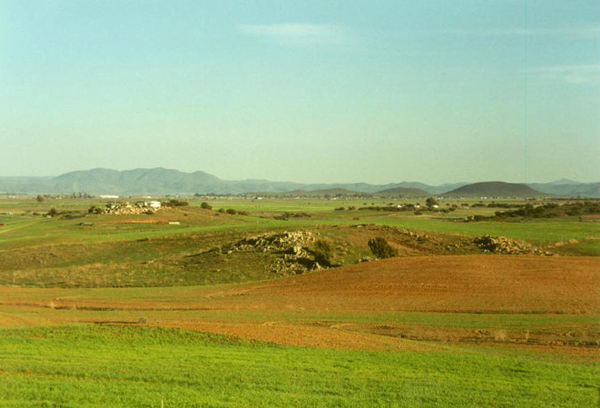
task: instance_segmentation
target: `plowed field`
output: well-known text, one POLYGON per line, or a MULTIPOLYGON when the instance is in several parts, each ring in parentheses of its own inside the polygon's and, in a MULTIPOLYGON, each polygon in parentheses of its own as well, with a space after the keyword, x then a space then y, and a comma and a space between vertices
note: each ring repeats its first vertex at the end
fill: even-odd
POLYGON ((20 325, 42 325, 80 322, 102 324, 132 324, 181 327, 285 344, 334 348, 387 349, 432 347, 439 341, 482 343, 539 347, 560 347, 563 351, 594 352, 598 339, 598 317, 600 302, 599 259, 589 257, 444 256, 401 258, 365 263, 288 278, 258 283, 203 287, 85 289, 60 289, 0 288, 0 324, 7 326, 20 325))

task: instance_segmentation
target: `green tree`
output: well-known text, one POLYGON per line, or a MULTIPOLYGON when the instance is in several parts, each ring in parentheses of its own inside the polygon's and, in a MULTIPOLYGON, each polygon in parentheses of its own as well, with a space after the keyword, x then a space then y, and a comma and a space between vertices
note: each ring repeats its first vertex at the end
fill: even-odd
POLYGON ((37 195, 36 200, 38 202, 44 202, 45 199, 44 198, 42 195, 37 195))
POLYGON ((438 205, 438 202, 434 199, 436 198, 431 197, 426 199, 426 206, 429 208, 433 207, 434 205, 438 205))

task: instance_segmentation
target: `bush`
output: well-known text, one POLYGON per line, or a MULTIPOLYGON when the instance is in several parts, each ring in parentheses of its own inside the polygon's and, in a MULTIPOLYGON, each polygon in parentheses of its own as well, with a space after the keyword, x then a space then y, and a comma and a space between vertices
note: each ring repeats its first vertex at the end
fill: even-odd
POLYGON ((227 209, 226 212, 227 214, 234 215, 237 213, 236 210, 232 209, 227 209))
POLYGON ((47 215, 53 217, 57 216, 59 214, 57 210, 55 208, 51 208, 48 212, 47 215))
POLYGON ((435 199, 436 198, 431 197, 426 199, 426 206, 428 207, 432 207, 439 204, 435 199))
POLYGON ((212 206, 210 205, 206 202, 202 202, 200 206, 203 209, 212 210, 212 206))
POLYGON ((38 202, 44 202, 45 199, 44 198, 42 195, 37 195, 36 200, 38 202))
POLYGON ((102 213, 102 209, 93 205, 88 209, 88 213, 93 214, 100 214, 102 213))
POLYGON ((189 204, 189 203, 185 201, 181 201, 176 199, 171 199, 166 203, 165 204, 166 206, 175 207, 184 206, 188 206, 189 204))
POLYGON ((376 257, 381 259, 388 258, 397 257, 398 253, 396 249, 387 242, 387 240, 381 237, 377 237, 368 241, 368 245, 371 251, 376 257))
POLYGON ((314 251, 315 255, 315 261, 325 266, 331 266, 333 259, 335 256, 335 249, 333 243, 329 241, 325 240, 317 240, 315 243, 315 247, 314 251))

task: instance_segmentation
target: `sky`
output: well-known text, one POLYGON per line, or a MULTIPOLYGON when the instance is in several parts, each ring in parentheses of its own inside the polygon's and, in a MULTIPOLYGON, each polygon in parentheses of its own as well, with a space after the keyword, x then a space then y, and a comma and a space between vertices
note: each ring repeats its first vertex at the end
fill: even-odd
POLYGON ((0 176, 47 176, 100 167, 120 170, 158 167, 207 172, 224 179, 261 179, 304 182, 380 182, 418 181, 434 184, 471 181, 545 182, 565 178, 586 182, 598 181, 600 172, 600 3, 596 0, 392 0, 214 1, 192 0, 0 0, 0 176))

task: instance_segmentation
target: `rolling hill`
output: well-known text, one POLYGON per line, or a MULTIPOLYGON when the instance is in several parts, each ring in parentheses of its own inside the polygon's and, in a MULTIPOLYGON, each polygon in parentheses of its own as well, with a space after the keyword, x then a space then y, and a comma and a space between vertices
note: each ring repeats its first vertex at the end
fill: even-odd
POLYGON ((524 184, 494 181, 492 182, 483 182, 466 185, 442 194, 444 196, 479 197, 532 197, 545 195, 543 193, 524 184))

